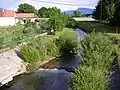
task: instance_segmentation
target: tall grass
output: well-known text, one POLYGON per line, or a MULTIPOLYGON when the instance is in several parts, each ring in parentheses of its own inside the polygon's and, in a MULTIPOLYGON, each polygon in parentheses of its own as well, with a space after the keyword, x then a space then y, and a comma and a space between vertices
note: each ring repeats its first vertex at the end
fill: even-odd
POLYGON ((104 90, 108 89, 109 79, 109 77, 108 73, 112 63, 115 57, 114 55, 115 51, 115 47, 111 40, 107 38, 107 37, 100 33, 90 33, 85 39, 80 42, 79 49, 80 47, 82 52, 78 52, 79 55, 82 56, 82 63, 76 71, 72 76, 70 80, 70 90, 104 90))
POLYGON ((24 25, 20 25, 9 27, 0 28, 0 38, 3 37, 5 38, 1 41, 0 42, 1 43, 0 46, 1 48, 0 49, 8 48, 12 47, 12 48, 21 43, 28 40, 30 38, 42 33, 42 29, 41 28, 37 23, 31 23, 33 22, 29 23, 28 23, 24 25))
POLYGON ((82 21, 78 22, 78 25, 76 26, 83 27, 84 27, 87 33, 90 33, 94 31, 96 32, 107 33, 115 33, 115 27, 110 26, 108 25, 102 24, 96 21, 82 21))
POLYGON ((77 46, 78 43, 77 38, 77 33, 71 29, 66 29, 60 33, 59 34, 57 39, 56 40, 56 44, 59 48, 60 53, 62 54, 63 51, 65 53, 70 52, 74 52, 74 50, 77 46))

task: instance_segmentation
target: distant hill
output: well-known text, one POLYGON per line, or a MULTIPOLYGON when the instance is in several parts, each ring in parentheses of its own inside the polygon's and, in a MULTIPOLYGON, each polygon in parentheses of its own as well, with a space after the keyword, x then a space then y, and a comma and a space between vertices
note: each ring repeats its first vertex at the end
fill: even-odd
MULTIPOLYGON (((92 14, 94 10, 95 9, 83 8, 78 8, 77 10, 83 14, 92 14)), ((72 13, 76 10, 68 10, 70 11, 65 11, 66 14, 74 14, 72 13)))
POLYGON ((0 10, 6 10, 4 8, 0 8, 0 10))

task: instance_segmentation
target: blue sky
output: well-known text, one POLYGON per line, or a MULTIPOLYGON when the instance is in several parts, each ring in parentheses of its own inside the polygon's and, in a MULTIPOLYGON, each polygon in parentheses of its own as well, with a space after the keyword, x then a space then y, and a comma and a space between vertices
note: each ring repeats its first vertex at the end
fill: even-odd
POLYGON ((34 7, 38 9, 44 6, 45 7, 55 7, 55 6, 59 8, 63 11, 68 10, 74 10, 80 7, 92 8, 96 8, 95 7, 97 4, 98 0, 2 0, 0 3, 0 8, 11 9, 12 9, 16 10, 17 9, 19 4, 24 3, 28 3, 34 6, 36 6, 34 7), (38 1, 42 1, 51 2, 58 3, 69 4, 76 5, 78 6, 64 5, 55 4, 40 2, 36 2, 38 1))

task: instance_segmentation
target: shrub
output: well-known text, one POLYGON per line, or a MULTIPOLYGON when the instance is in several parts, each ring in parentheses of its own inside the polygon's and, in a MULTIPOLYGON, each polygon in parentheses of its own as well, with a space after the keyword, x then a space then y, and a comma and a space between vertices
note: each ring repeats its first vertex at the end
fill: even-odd
POLYGON ((36 39, 34 44, 37 44, 35 45, 38 50, 40 54, 41 59, 44 60, 48 59, 49 57, 53 57, 57 55, 58 55, 58 49, 54 41, 54 39, 51 35, 50 37, 48 36, 44 36, 46 37, 41 37, 37 39, 36 39))
POLYGON ((39 37, 33 40, 27 45, 21 48, 21 53, 24 59, 24 61, 29 63, 28 66, 28 71, 33 71, 38 67, 40 62, 44 60, 46 60, 52 57, 54 57, 58 55, 58 49, 54 41, 53 37, 49 36, 51 37, 47 36, 43 36, 45 37, 39 37))
POLYGON ((40 23, 42 22, 39 23, 41 28, 44 30, 51 30, 50 23, 47 21, 43 21, 45 22, 40 23))
POLYGON ((36 22, 29 22, 24 25, 23 33, 26 35, 38 34, 42 33, 42 31, 40 25, 36 22))
POLYGON ((79 55, 82 56, 82 63, 81 65, 72 76, 70 80, 70 89, 73 90, 104 90, 108 88, 109 80, 108 71, 111 67, 111 65, 115 57, 114 55, 115 51, 115 48, 112 42, 112 41, 102 34, 98 33, 93 33, 89 35, 84 39, 86 40, 81 41, 79 47, 80 48, 82 49, 82 52, 78 52, 79 55))
POLYGON ((67 21, 66 27, 71 28, 77 28, 77 24, 76 20, 71 17, 69 17, 67 21))
POLYGON ((57 40, 56 38, 56 43, 57 47, 59 47, 60 54, 61 53, 65 52, 63 53, 68 52, 74 52, 74 50, 77 46, 77 33, 75 31, 68 29, 66 29, 59 34, 57 40))
POLYGON ((103 70, 96 68, 98 69, 94 69, 90 67, 84 66, 80 66, 76 71, 71 78, 70 85, 70 90, 106 90, 107 86, 106 82, 107 83, 108 82, 107 79, 109 78, 105 77, 106 76, 106 72, 102 71, 103 70))
POLYGON ((22 50, 20 50, 23 57, 26 62, 31 63, 36 62, 40 59, 39 55, 39 51, 33 46, 29 45, 27 46, 25 46, 20 49, 22 50))
POLYGON ((14 31, 12 34, 12 44, 14 41, 14 44, 18 44, 22 43, 22 41, 24 37, 24 36, 21 30, 17 31, 18 32, 14 31))
POLYGON ((94 66, 99 65, 97 66, 102 65, 104 67, 109 68, 110 64, 112 63, 114 58, 112 54, 113 54, 113 51, 115 54, 115 46, 114 46, 112 41, 107 37, 100 33, 93 33, 89 35, 86 39, 81 42, 81 48, 83 49, 83 53, 82 57, 83 55, 83 60, 85 61, 82 61, 86 63, 85 64, 89 65, 89 64, 93 66, 96 65, 94 66))

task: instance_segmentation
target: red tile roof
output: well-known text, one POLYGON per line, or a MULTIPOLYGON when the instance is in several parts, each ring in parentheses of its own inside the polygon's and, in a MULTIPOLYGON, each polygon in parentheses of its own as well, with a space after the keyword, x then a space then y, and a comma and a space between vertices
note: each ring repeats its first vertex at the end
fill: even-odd
POLYGON ((0 10, 0 17, 10 17, 23 18, 31 18, 35 17, 35 14, 33 13, 18 13, 12 10, 0 10))
POLYGON ((11 10, 0 10, 0 17, 14 17, 15 15, 15 11, 11 10))

